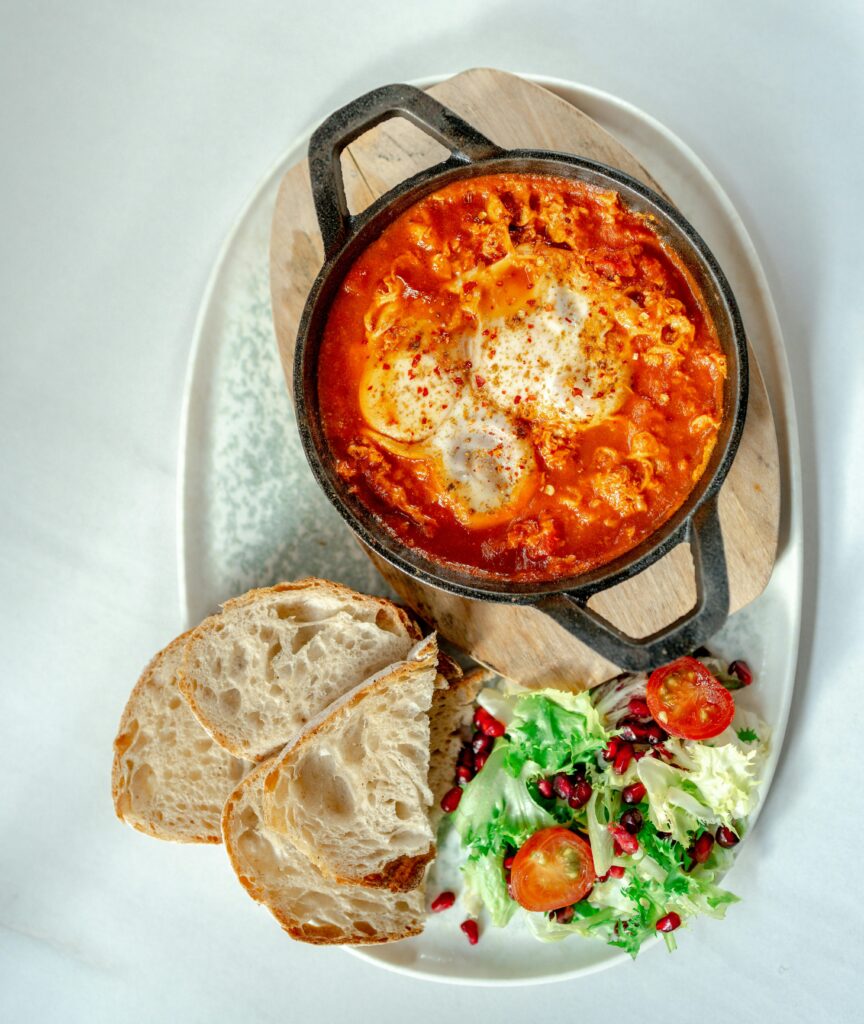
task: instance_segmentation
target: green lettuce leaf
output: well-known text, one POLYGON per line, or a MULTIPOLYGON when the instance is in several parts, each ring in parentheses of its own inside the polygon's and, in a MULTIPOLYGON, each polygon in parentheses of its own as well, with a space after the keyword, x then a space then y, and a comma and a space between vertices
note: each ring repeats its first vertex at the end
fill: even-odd
POLYGON ((517 848, 538 830, 556 824, 556 818, 532 799, 527 783, 542 773, 536 764, 526 761, 515 775, 509 770, 513 745, 499 738, 482 769, 465 787, 458 807, 452 817, 452 823, 470 854, 503 853, 506 847, 517 848))
POLYGON ((527 762, 533 762, 546 775, 571 769, 575 763, 589 761, 608 743, 609 735, 587 692, 575 694, 554 690, 542 690, 519 695, 515 701, 512 717, 506 727, 512 750, 508 752, 507 766, 513 775, 519 773, 527 762))
POLYGON ((464 883, 462 900, 468 912, 476 916, 479 912, 481 906, 485 906, 489 912, 492 925, 499 927, 505 926, 518 908, 518 904, 509 896, 504 876, 503 865, 503 853, 482 855, 468 859, 462 868, 464 883))

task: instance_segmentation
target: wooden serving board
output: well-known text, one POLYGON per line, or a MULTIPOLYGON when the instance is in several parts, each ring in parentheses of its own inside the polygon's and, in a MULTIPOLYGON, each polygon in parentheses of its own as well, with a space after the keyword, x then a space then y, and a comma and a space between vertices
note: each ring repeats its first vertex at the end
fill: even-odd
MULTIPOLYGON (((408 605, 437 628, 441 634, 499 673, 529 686, 555 685, 573 689, 596 685, 619 670, 534 607, 468 600, 418 583, 369 551, 379 571, 408 605)), ((620 168, 663 194, 662 186, 652 178, 623 145, 580 110, 541 87, 504 72, 482 69, 468 71, 430 88, 430 93, 504 148, 543 148, 574 153, 620 168)), ((734 463, 721 491, 719 507, 730 581, 730 612, 741 608, 760 594, 770 578, 776 551, 779 520, 779 469, 776 434, 764 383, 751 349, 750 356, 750 392, 745 429, 734 463)), ((296 332, 309 289, 324 260, 305 160, 286 172, 278 193, 271 235, 271 291, 275 326, 284 373, 290 389, 296 332)), ((589 606, 633 637, 644 637, 687 612, 695 604, 696 592, 690 548, 681 544, 644 573, 592 597, 589 606)), ((349 208, 356 213, 404 178, 447 157, 446 149, 403 120, 390 120, 367 133, 345 151, 342 162, 349 208)))

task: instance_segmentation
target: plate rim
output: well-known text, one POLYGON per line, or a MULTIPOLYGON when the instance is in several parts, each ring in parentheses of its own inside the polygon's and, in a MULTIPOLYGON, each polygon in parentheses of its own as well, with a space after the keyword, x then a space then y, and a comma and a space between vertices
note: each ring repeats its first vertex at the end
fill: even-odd
MULTIPOLYGON (((752 276, 770 327, 769 338, 756 357, 762 370, 778 434, 781 469, 781 500, 789 510, 786 517, 781 504, 781 540, 784 521, 786 526, 785 544, 774 566, 784 558, 797 557, 794 594, 790 607, 795 634, 791 636, 790 678, 784 681, 778 721, 772 726, 773 742, 762 780, 763 796, 750 819, 751 830, 766 804, 783 747, 793 697, 800 642, 803 599, 803 510, 799 432, 791 376, 782 329, 762 262, 738 210, 708 166, 680 137, 642 108, 603 89, 559 77, 516 71, 510 73, 542 86, 572 104, 574 96, 588 96, 646 124, 695 168, 714 196, 747 257, 747 272, 752 276), (771 355, 776 386, 772 388, 760 356, 771 355)), ((189 451, 193 448, 192 433, 203 416, 201 388, 197 386, 206 366, 207 327, 227 259, 254 204, 286 166, 301 157, 316 124, 305 127, 258 181, 236 214, 218 251, 200 299, 187 361, 181 402, 176 499, 178 586, 181 612, 185 626, 191 621, 189 596, 190 552, 186 537, 187 509, 191 492, 189 451)), ((436 983, 473 987, 512 988, 563 982, 604 971, 631 958, 624 952, 616 953, 601 962, 541 976, 502 979, 476 978, 422 971, 413 966, 393 963, 375 955, 378 947, 339 947, 358 959, 403 976, 436 983)), ((425 89, 460 72, 452 72, 409 80, 409 84, 425 89)), ((658 939, 643 947, 643 954, 660 945, 658 939)))

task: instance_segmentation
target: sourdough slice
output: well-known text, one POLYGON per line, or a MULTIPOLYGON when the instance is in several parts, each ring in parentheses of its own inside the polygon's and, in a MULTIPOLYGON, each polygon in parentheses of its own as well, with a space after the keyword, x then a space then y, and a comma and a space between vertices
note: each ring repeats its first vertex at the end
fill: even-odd
POLYGON ((316 718, 278 756, 265 781, 264 810, 266 825, 283 835, 326 875, 340 882, 404 892, 419 886, 436 849, 429 819, 432 797, 428 784, 430 740, 429 710, 439 676, 437 643, 434 634, 413 648, 406 660, 393 665, 351 690, 316 718))
POLYGON ((324 877, 315 866, 283 836, 268 828, 263 817, 264 780, 273 768, 276 760, 269 760, 256 767, 229 796, 221 819, 226 848, 235 873, 252 898, 266 906, 281 925, 294 939, 315 944, 366 944, 390 942, 421 933, 424 921, 424 897, 421 890, 404 893, 346 885, 324 877))
POLYGON ((197 718, 213 737, 234 755, 260 761, 297 734, 317 714, 365 678, 406 656, 421 634, 403 611, 386 600, 361 595, 329 581, 309 579, 253 591, 224 604, 222 613, 208 618, 192 632, 185 649, 179 686, 197 718))
POLYGON ((428 780, 433 800, 429 821, 435 833, 444 813, 440 806, 441 797, 455 784, 455 772, 457 759, 462 743, 470 737, 474 702, 479 692, 493 677, 492 673, 481 667, 463 675, 456 665, 456 674, 450 666, 439 661, 439 672, 445 675, 448 685, 435 691, 430 712, 430 755, 428 780))
POLYGON ((160 839, 184 842, 221 843, 220 819, 224 801, 251 766, 249 762, 236 758, 217 744, 198 722, 179 692, 176 679, 188 633, 176 639, 152 659, 143 672, 132 692, 122 715, 114 747, 112 774, 112 792, 117 816, 138 830, 160 839))

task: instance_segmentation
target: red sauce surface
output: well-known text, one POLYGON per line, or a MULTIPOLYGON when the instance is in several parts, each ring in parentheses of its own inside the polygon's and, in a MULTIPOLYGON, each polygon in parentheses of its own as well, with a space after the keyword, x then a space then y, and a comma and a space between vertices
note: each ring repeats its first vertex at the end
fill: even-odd
MULTIPOLYGON (((522 175, 496 175, 457 182, 420 201, 389 226, 354 262, 331 306, 319 357, 319 401, 325 434, 345 484, 391 533, 436 561, 489 577, 528 581, 551 580, 588 571, 628 551, 653 532, 680 507, 702 473, 716 441, 722 410, 725 360, 701 295, 676 256, 662 244, 646 218, 627 209, 618 196, 570 180, 522 175), (422 435, 430 425, 443 422, 467 387, 477 413, 506 419, 520 453, 518 466, 505 468, 520 480, 501 508, 474 507, 453 484, 422 435), (543 311, 551 332, 560 319, 550 300, 552 283, 575 288, 578 281, 589 310, 586 323, 597 339, 598 364, 555 383, 556 420, 543 415, 547 378, 556 372, 557 360, 532 354, 532 318, 543 311), (376 380, 376 410, 387 409, 388 394, 412 395, 388 419, 398 427, 399 409, 421 409, 416 435, 407 430, 395 445, 363 412, 362 392, 373 392, 368 380, 376 380), (518 326, 521 349, 515 353, 512 334, 506 351, 521 379, 493 377, 495 393, 474 364, 466 338, 480 338, 486 364, 497 368, 494 345, 504 322, 518 326), (615 380, 616 408, 585 422, 571 418, 564 392, 578 405, 588 391, 599 404, 611 393, 607 378, 615 380), (370 366, 383 376, 369 379, 370 366)), ((576 328, 557 339, 563 360, 580 344, 576 328)), ((512 462, 507 448, 493 457, 512 462)))

